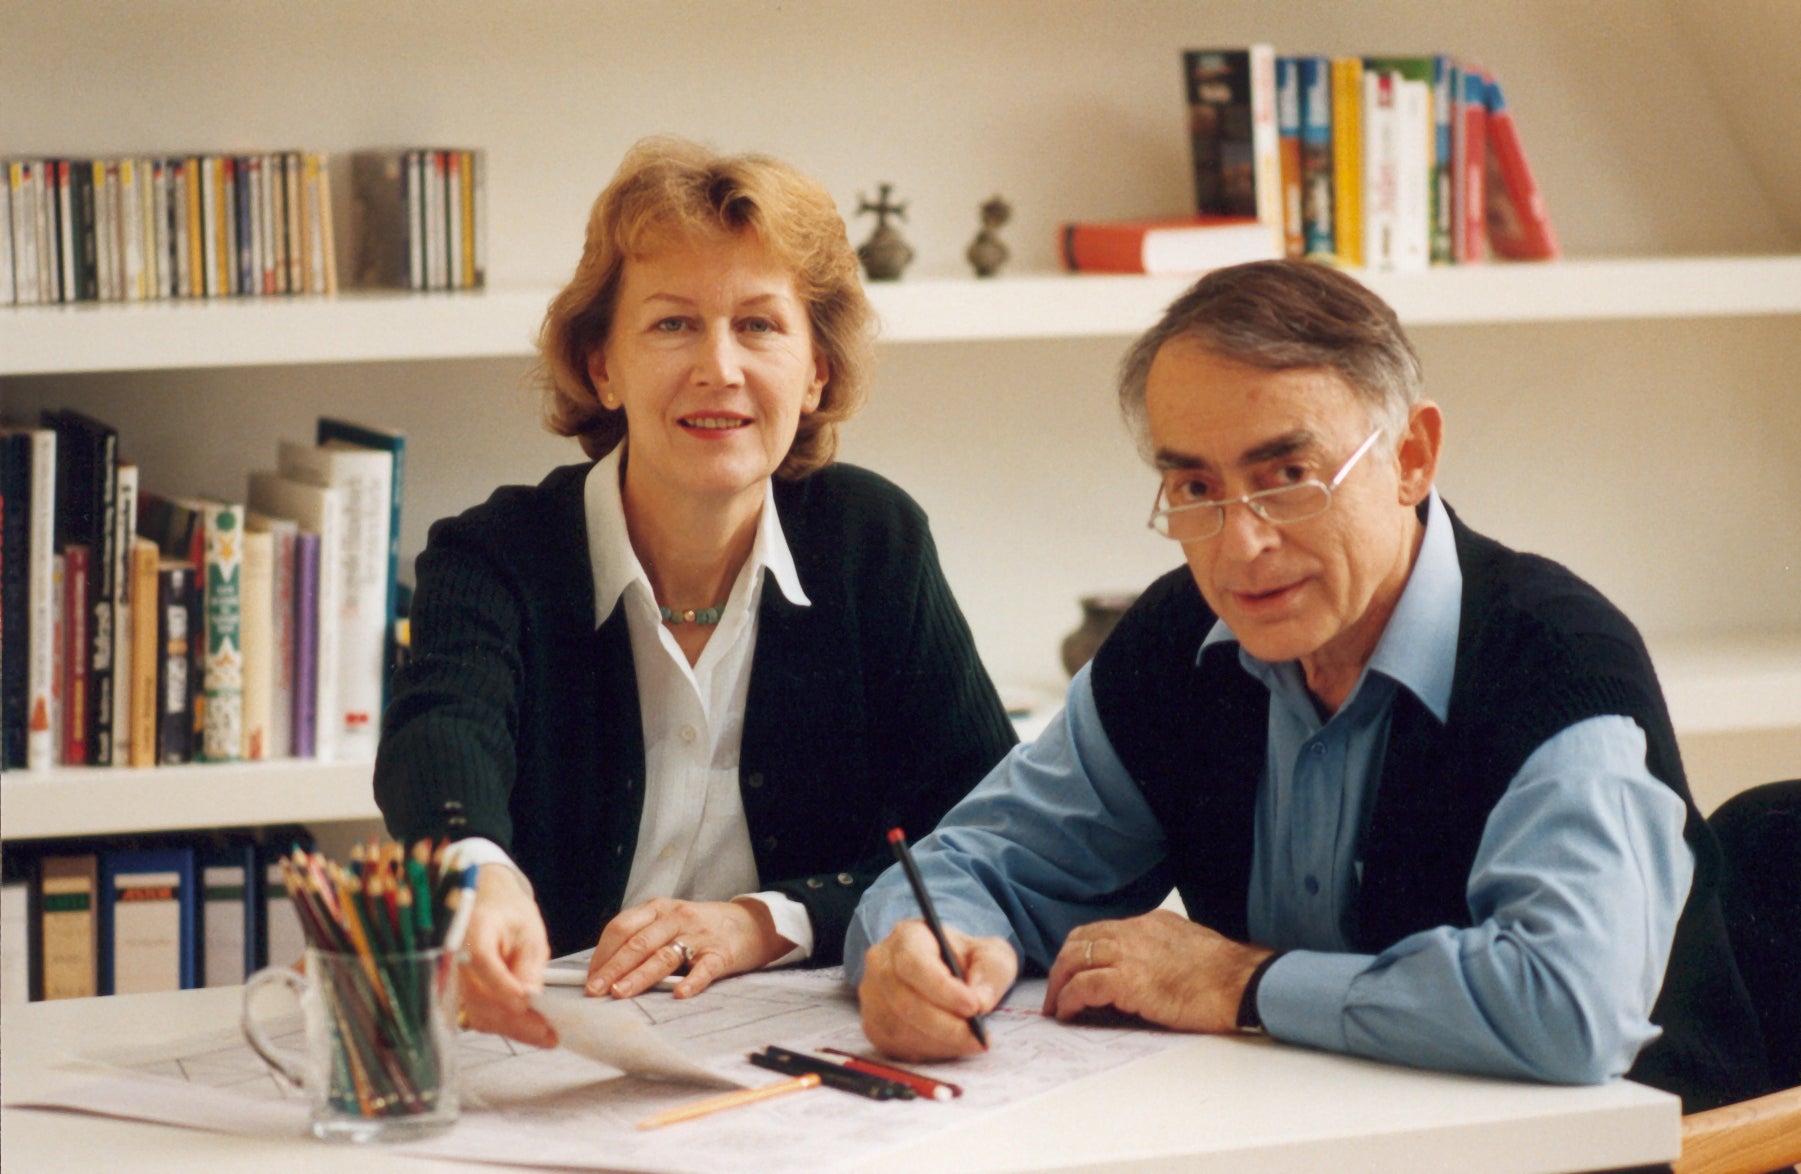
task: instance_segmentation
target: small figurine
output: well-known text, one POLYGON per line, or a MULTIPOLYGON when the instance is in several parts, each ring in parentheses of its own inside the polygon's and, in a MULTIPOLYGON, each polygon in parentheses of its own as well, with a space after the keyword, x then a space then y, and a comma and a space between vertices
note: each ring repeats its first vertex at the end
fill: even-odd
POLYGON ((859 193, 858 215, 873 212, 878 216, 878 223, 870 238, 856 250, 870 280, 897 280, 915 252, 888 221, 890 213, 905 220, 905 203, 891 204, 888 199, 893 185, 884 182, 878 185, 878 201, 872 204, 859 193))
POLYGON ((998 230, 1007 223, 1011 215, 1010 205, 998 194, 980 206, 982 228, 968 247, 965 255, 979 277, 989 277, 995 275, 1010 256, 1009 251, 998 235, 998 230))

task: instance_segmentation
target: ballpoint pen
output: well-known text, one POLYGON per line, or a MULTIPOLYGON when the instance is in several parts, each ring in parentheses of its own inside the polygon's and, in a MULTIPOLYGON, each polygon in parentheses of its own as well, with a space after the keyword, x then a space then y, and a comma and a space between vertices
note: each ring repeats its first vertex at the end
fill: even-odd
MULTIPOLYGON (((895 857, 903 868, 925 920, 937 941, 944 963, 959 981, 967 981, 963 970, 950 946, 926 887, 908 848, 903 830, 897 827, 887 833, 895 857)), ((989 1046, 983 1018, 978 1014, 969 1017, 967 1021, 971 1031, 984 1050, 989 1046)))

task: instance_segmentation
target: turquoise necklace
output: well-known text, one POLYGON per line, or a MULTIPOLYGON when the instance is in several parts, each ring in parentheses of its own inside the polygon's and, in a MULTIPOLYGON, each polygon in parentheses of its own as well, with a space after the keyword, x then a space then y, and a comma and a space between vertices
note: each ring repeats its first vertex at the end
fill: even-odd
POLYGON ((659 607, 661 619, 666 624, 693 623, 703 625, 713 625, 718 623, 723 613, 724 603, 713 607, 698 609, 690 609, 678 612, 667 607, 659 607))

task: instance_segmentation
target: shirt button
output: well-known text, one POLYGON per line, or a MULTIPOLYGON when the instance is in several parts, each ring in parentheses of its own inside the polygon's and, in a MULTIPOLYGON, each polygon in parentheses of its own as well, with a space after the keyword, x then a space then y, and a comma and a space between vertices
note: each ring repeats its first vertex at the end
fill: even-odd
POLYGON ((1315 758, 1323 757, 1326 752, 1324 744, 1316 741, 1311 747, 1311 752, 1315 758))
POLYGON ((696 739, 698 735, 697 731, 693 725, 683 725, 678 732, 679 737, 683 742, 692 744, 696 739))
POLYGON ((764 784, 764 775, 760 772, 752 772, 745 779, 745 785, 751 789, 760 789, 764 784))
POLYGON ((808 877, 805 882, 807 888, 813 890, 818 890, 824 888, 824 883, 819 877, 808 877))
POLYGON ((855 879, 852 874, 840 872, 836 877, 837 882, 842 886, 850 886, 855 883, 855 879))
POLYGON ((1317 895, 1321 886, 1316 876, 1309 875, 1304 878, 1304 887, 1309 895, 1317 895))

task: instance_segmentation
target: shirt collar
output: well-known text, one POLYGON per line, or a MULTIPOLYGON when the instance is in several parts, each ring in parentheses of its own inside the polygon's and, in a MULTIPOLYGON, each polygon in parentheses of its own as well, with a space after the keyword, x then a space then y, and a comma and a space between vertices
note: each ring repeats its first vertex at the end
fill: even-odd
MULTIPOLYGON (((631 583, 641 583, 647 597, 654 599, 648 579, 630 542, 620 488, 620 468, 625 447, 623 443, 594 464, 584 482, 584 500, 590 568, 593 579, 596 627, 605 621, 631 583)), ((753 575, 767 568, 785 597, 796 606, 810 606, 774 505, 773 485, 768 482, 747 567, 753 575)))
MULTIPOLYGON (((1402 595, 1377 644, 1366 671, 1379 672, 1410 690, 1441 723, 1447 720, 1460 624, 1462 593, 1462 577, 1449 516, 1435 488, 1429 492, 1425 533, 1421 548, 1402 595)), ((1214 645, 1238 642, 1223 620, 1217 620, 1202 642, 1196 660, 1214 645)), ((1268 666, 1240 648, 1241 663, 1259 679, 1269 680, 1268 666)))

